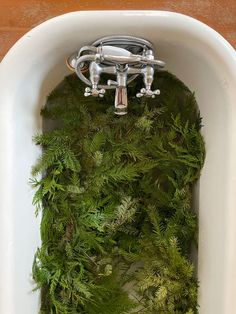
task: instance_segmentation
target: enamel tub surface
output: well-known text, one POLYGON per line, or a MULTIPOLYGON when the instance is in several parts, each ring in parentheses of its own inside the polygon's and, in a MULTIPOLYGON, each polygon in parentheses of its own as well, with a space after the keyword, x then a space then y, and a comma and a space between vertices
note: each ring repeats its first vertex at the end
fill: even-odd
POLYGON ((39 293, 32 293, 33 285, 31 277, 31 269, 34 253, 40 244, 39 227, 40 216, 36 220, 32 203, 33 192, 28 183, 32 166, 40 154, 39 150, 32 142, 32 135, 41 131, 42 123, 39 112, 49 92, 59 83, 68 72, 65 62, 65 58, 80 47, 106 35, 133 35, 150 40, 155 46, 158 58, 167 62, 167 69, 179 77, 191 90, 195 91, 204 124, 203 133, 206 143, 207 155, 195 199, 195 206, 199 212, 199 233, 198 274, 200 282, 199 298, 200 314, 236 314, 236 157, 236 55, 234 49, 217 33, 207 26, 189 17, 179 14, 162 11, 92 11, 88 12, 74 12, 54 18, 38 26, 21 38, 8 53, 0 65, 0 162, 1 184, 0 237, 0 314, 37 314, 39 306, 39 293))

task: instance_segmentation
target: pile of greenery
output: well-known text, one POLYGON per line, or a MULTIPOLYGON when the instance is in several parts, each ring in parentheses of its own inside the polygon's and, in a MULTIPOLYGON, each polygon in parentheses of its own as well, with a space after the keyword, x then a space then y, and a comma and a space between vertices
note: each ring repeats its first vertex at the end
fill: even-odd
POLYGON ((108 92, 103 99, 87 98, 83 96, 84 86, 75 75, 68 76, 50 95, 42 114, 47 127, 44 133, 36 136, 33 141, 43 149, 42 155, 33 169, 32 184, 36 190, 34 201, 37 213, 42 210, 41 231, 42 244, 36 253, 33 268, 33 277, 41 293, 41 314, 153 314, 193 314, 198 313, 197 296, 198 283, 193 265, 190 258, 191 248, 197 237, 198 223, 196 214, 191 210, 193 185, 199 177, 204 161, 205 152, 203 139, 200 133, 201 121, 194 96, 185 85, 170 73, 162 72, 155 77, 153 88, 160 88, 162 94, 154 99, 137 99, 134 94, 141 88, 142 80, 135 81, 129 89, 129 108, 127 116, 116 116, 113 111, 114 91, 108 92))

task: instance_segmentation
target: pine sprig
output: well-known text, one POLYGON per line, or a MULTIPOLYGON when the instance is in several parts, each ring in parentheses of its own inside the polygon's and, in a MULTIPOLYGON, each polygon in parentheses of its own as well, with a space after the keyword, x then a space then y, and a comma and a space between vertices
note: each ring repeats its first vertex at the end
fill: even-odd
POLYGON ((32 170, 31 186, 36 190, 33 201, 37 213, 42 210, 41 231, 42 246, 36 252, 33 267, 33 276, 36 283, 36 289, 41 289, 41 314, 176 314, 198 314, 197 295, 198 284, 194 267, 189 257, 192 245, 196 241, 198 225, 197 216, 191 209, 193 185, 198 180, 205 156, 204 142, 200 133, 201 119, 194 96, 185 85, 170 73, 160 71, 154 81, 154 88, 160 88, 162 92, 158 99, 135 99, 135 92, 142 84, 141 80, 135 80, 129 90, 129 112, 127 116, 119 117, 115 116, 111 105, 115 99, 112 91, 108 91, 104 99, 84 98, 82 91, 84 87, 75 75, 67 77, 49 96, 46 105, 42 111, 45 129, 43 133, 34 136, 34 142, 42 147, 42 155, 32 170))

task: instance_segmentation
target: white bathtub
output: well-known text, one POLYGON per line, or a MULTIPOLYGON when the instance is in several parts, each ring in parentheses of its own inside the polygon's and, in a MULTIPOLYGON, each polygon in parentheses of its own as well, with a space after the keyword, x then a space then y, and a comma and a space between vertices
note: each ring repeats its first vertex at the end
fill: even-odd
POLYGON ((68 72, 65 63, 66 57, 81 46, 105 35, 120 34, 134 35, 145 38, 153 42, 156 48, 158 57, 167 62, 167 69, 175 74, 194 91, 203 117, 204 126, 203 131, 206 143, 207 155, 199 186, 199 190, 196 200, 196 206, 199 210, 200 229, 199 238, 198 273, 200 284, 199 296, 200 314, 236 314, 236 94, 236 55, 234 49, 217 33, 207 26, 189 17, 175 13, 156 11, 93 11, 89 12, 75 12, 57 17, 38 26, 21 38, 8 53, 0 65, 0 162, 1 172, 0 249, 0 314, 37 314, 39 306, 38 293, 32 293, 31 267, 34 254, 39 243, 39 219, 35 218, 34 209, 31 203, 33 192, 28 184, 31 168, 41 151, 32 144, 32 136, 41 130, 42 122, 39 113, 48 94, 68 72))

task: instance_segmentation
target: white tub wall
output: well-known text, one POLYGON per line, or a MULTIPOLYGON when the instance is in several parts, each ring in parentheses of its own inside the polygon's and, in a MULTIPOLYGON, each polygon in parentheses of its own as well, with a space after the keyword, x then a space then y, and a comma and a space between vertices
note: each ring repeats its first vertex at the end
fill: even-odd
POLYGON ((159 58, 167 61, 167 68, 185 82, 191 89, 195 91, 205 126, 203 130, 207 148, 207 158, 200 182, 199 197, 200 238, 199 245, 200 310, 200 314, 230 314, 236 312, 236 276, 234 268, 236 264, 235 239, 236 210, 235 188, 236 169, 234 162, 236 155, 234 135, 236 118, 235 105, 236 62, 234 50, 216 33, 201 23, 185 16, 169 12, 151 11, 108 11, 104 12, 76 12, 55 18, 35 28, 21 39, 7 55, 0 66, 0 82, 2 89, 0 95, 0 131, 4 136, 1 141, 1 172, 4 179, 1 183, 3 209, 0 213, 0 248, 4 255, 0 262, 0 313, 15 314, 36 314, 38 307, 37 295, 30 292, 32 288, 30 277, 33 256, 39 241, 39 220, 35 219, 33 206, 31 204, 33 194, 27 183, 31 168, 40 152, 32 143, 32 136, 41 129, 40 109, 43 105, 48 94, 63 78, 68 72, 64 62, 65 58, 79 47, 105 35, 118 34, 136 35, 152 41, 157 49, 159 58))
MULTIPOLYGON (((4 134, 4 138, 1 142, 1 151, 7 152, 6 156, 1 155, 1 165, 5 174, 3 172, 3 177, 8 179, 6 183, 4 179, 3 202, 4 209, 1 213, 1 235, 0 247, 2 252, 8 252, 8 256, 2 261, 2 274, 0 282, 1 290, 5 292, 0 294, 0 313, 23 313, 38 313, 38 294, 31 292, 33 287, 30 275, 32 265, 33 257, 39 243, 39 228, 40 216, 36 220, 32 205, 33 191, 28 183, 30 176, 31 167, 40 154, 40 149, 33 145, 32 140, 32 135, 41 132, 42 121, 39 112, 45 101, 45 97, 64 76, 65 72, 60 72, 60 68, 52 64, 55 60, 50 63, 54 69, 48 68, 48 64, 43 62, 41 63, 36 61, 36 65, 29 63, 27 67, 22 60, 18 63, 19 59, 17 58, 12 62, 12 66, 20 71, 15 73, 14 78, 11 74, 4 77, 4 82, 9 81, 9 88, 4 88, 3 93, 4 101, 2 110, 6 111, 6 125, 1 133, 4 134), (48 77, 48 70, 52 74, 48 77), (30 80, 26 79, 30 76, 30 80)), ((2 63, 0 70, 4 69, 4 63, 2 63)))

